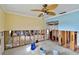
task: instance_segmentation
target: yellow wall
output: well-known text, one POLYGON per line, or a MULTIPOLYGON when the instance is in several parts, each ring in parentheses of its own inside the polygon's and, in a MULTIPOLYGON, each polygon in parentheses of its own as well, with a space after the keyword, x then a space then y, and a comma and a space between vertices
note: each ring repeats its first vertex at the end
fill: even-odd
POLYGON ((4 31, 4 25, 5 15, 1 8, 0 9, 0 31, 4 31))
POLYGON ((2 31, 6 30, 4 31, 9 30, 36 30, 45 29, 45 23, 43 19, 42 18, 38 18, 27 16, 23 16, 15 14, 9 13, 4 13, 2 9, 1 8, 0 6, 0 31, 2 31))
POLYGON ((5 27, 5 30, 28 30, 41 29, 45 29, 45 23, 43 19, 41 18, 37 18, 25 16, 18 15, 10 13, 6 13, 5 27))

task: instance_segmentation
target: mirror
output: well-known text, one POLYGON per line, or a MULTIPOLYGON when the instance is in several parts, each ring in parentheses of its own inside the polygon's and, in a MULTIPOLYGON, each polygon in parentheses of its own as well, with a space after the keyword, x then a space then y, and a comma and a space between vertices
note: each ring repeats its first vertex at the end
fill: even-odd
POLYGON ((0 46, 1 44, 1 38, 0 40, 0 46))

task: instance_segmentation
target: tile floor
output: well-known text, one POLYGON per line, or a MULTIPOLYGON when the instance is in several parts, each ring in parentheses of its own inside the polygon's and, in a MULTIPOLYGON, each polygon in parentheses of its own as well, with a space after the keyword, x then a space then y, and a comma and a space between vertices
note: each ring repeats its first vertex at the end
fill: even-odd
POLYGON ((53 42, 49 40, 45 40, 47 41, 43 41, 36 44, 37 46, 37 48, 33 51, 28 50, 30 49, 29 45, 30 47, 30 44, 25 46, 15 48, 6 50, 4 53, 4 55, 40 55, 40 47, 42 47, 46 50, 48 54, 46 55, 52 55, 52 53, 53 49, 57 49, 60 53, 60 55, 78 55, 79 53, 73 51, 69 49, 59 46, 57 42, 53 42))

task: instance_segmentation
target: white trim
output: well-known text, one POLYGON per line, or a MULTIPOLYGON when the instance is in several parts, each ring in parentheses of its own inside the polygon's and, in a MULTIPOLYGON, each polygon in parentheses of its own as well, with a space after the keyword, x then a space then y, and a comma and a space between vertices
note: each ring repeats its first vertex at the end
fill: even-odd
POLYGON ((19 13, 18 12, 6 11, 6 13, 18 15, 23 16, 32 17, 33 18, 42 19, 42 17, 37 17, 39 16, 35 17, 37 16, 29 16, 25 14, 19 13))
POLYGON ((79 9, 74 9, 76 10, 73 10, 64 14, 62 14, 55 16, 47 18, 46 19, 46 20, 57 17, 62 16, 68 14, 79 11, 79 9))
POLYGON ((5 13, 5 11, 1 5, 0 6, 0 10, 4 13, 5 13))

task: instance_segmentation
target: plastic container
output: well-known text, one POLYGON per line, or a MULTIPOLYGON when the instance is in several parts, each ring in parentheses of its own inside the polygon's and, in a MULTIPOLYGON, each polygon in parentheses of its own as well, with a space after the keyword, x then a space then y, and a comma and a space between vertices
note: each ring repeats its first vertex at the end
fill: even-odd
POLYGON ((58 55, 59 53, 59 51, 57 49, 53 49, 52 51, 53 55, 58 55))
POLYGON ((40 48, 40 54, 42 55, 46 55, 46 50, 42 48, 40 48))

